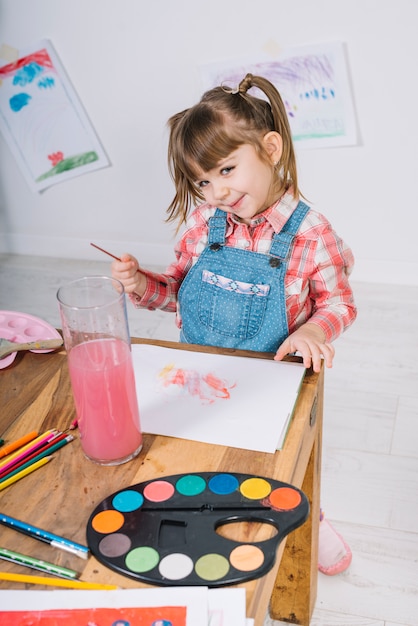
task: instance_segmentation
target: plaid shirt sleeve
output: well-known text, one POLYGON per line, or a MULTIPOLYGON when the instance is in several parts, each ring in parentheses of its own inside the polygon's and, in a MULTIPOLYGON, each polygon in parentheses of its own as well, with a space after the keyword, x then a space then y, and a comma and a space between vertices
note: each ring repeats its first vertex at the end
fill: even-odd
POLYGON ((162 275, 140 268, 147 278, 147 284, 146 289, 142 297, 136 294, 130 294, 129 298, 136 308, 159 309, 169 312, 177 312, 177 294, 186 275, 195 262, 205 246, 207 239, 207 218, 215 211, 211 210, 207 212, 196 211, 190 216, 186 231, 175 246, 175 260, 162 275))
POLYGON ((288 269, 286 280, 286 297, 289 331, 293 331, 308 321, 317 324, 323 329, 327 342, 336 339, 356 318, 357 312, 349 279, 354 263, 354 258, 351 250, 335 232, 327 220, 321 214, 311 211, 302 225, 301 232, 296 239, 288 269))

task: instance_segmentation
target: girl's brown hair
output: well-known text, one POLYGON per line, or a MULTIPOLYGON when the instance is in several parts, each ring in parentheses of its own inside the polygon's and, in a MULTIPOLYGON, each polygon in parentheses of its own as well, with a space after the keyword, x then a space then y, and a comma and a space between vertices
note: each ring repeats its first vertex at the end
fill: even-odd
POLYGON ((169 169, 176 191, 174 198, 167 210, 168 216, 167 221, 178 221, 179 226, 186 221, 189 212, 194 204, 204 199, 195 182, 198 177, 198 170, 208 172, 231 153, 244 143, 253 145, 262 159, 271 164, 262 142, 264 135, 270 131, 276 131, 281 135, 283 143, 283 151, 279 162, 275 167, 277 173, 275 190, 277 197, 291 186, 295 195, 299 195, 297 182, 296 159, 287 114, 280 94, 270 81, 262 77, 247 74, 235 91, 220 86, 206 92, 198 104, 171 117, 168 122, 170 133, 168 152, 168 161, 169 169), (266 95, 267 101, 247 93, 251 87, 257 87, 266 95))

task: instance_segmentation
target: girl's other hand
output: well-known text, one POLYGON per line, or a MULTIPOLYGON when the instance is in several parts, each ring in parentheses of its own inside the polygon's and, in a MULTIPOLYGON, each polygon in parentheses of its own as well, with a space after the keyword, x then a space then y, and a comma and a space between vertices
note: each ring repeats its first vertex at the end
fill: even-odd
POLYGON ((290 335, 281 345, 277 351, 274 360, 282 360, 286 355, 298 352, 302 355, 303 361, 305 368, 313 367, 314 372, 319 372, 321 367, 321 361, 323 356, 326 367, 332 367, 333 358, 335 353, 334 347, 329 343, 326 342, 324 333, 320 327, 316 324, 307 322, 290 335))
POLYGON ((130 294, 135 293, 142 297, 146 287, 146 279, 144 274, 139 269, 139 265, 137 259, 131 255, 127 254, 123 254, 120 261, 114 260, 111 265, 112 277, 120 281, 124 286, 126 293, 130 294))

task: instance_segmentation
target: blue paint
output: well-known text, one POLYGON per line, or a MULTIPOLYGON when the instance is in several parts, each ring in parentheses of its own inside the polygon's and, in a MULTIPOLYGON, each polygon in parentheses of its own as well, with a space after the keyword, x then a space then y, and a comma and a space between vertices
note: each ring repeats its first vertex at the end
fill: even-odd
POLYGON ((31 96, 29 94, 25 93, 20 93, 10 98, 9 102, 11 110, 15 112, 19 112, 24 106, 28 105, 29 101, 31 100, 31 96))
POLYGON ((31 62, 23 67, 17 71, 13 79, 13 85, 25 86, 29 83, 33 82, 39 75, 43 73, 44 69, 42 66, 35 62, 31 62))
POLYGON ((139 509, 143 505, 144 499, 141 493, 133 490, 125 490, 125 491, 118 493, 114 498, 112 503, 115 509, 121 512, 128 512, 133 511, 139 509))
POLYGON ((212 492, 219 495, 227 495, 234 492, 238 488, 239 484, 238 480, 234 475, 228 474, 218 474, 211 478, 208 484, 209 487, 212 492))
POLYGON ((43 77, 42 79, 37 82, 39 88, 44 89, 51 88, 55 86, 55 82, 54 78, 50 77, 43 77))

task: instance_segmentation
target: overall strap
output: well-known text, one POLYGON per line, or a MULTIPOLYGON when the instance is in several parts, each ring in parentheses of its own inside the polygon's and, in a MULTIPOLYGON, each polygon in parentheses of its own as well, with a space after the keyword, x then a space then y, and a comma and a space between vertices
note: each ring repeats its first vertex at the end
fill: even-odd
POLYGON ((275 234, 273 238, 270 253, 272 256, 276 257, 282 261, 286 261, 289 255, 294 238, 297 233, 299 228, 309 209, 308 205, 301 201, 300 200, 296 208, 285 224, 280 232, 275 234))
POLYGON ((217 244, 224 245, 225 241, 226 227, 227 223, 226 219, 227 217, 227 213, 217 208, 214 215, 209 220, 208 245, 217 244))

